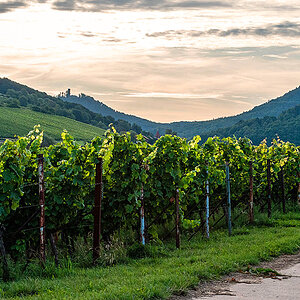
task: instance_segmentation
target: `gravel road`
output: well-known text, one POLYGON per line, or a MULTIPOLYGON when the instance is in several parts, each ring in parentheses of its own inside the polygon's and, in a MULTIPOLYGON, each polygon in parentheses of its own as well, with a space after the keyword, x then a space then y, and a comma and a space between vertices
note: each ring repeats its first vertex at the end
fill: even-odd
POLYGON ((239 272, 233 273, 225 277, 218 281, 213 281, 200 284, 197 289, 191 291, 185 296, 176 296, 170 299, 175 300, 244 300, 271 300, 275 299, 294 300, 300 300, 300 253, 294 255, 285 255, 275 259, 272 261, 261 264, 252 268, 254 270, 257 268, 270 269, 277 271, 280 275, 270 272, 266 274, 261 273, 257 275, 250 272, 239 272))

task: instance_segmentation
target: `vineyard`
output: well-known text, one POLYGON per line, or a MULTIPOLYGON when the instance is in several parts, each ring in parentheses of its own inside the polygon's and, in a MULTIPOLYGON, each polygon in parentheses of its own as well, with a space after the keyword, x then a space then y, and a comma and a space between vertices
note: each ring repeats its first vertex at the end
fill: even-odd
POLYGON ((10 277, 6 261, 7 254, 16 259, 22 256, 29 258, 38 251, 42 264, 46 260, 44 247, 51 247, 58 261, 56 245, 58 237, 71 245, 79 237, 85 237, 93 233, 93 259, 96 264, 99 255, 100 235, 102 241, 108 241, 115 232, 129 229, 136 233, 136 239, 143 244, 172 237, 176 238, 176 246, 180 248, 180 234, 186 234, 190 240, 200 231, 209 239, 212 229, 225 220, 230 234, 237 218, 246 215, 250 223, 255 221, 255 211, 266 212, 270 218, 274 209, 286 212, 289 208, 299 206, 300 180, 299 146, 276 139, 269 147, 266 141, 255 147, 249 139, 224 138, 212 137, 202 144, 199 136, 194 137, 191 142, 176 136, 164 135, 151 146, 141 134, 134 143, 129 134, 119 135, 112 127, 103 138, 98 137, 83 145, 77 142, 66 132, 62 132, 62 142, 48 147, 42 147, 43 135, 38 126, 25 137, 20 137, 14 141, 6 140, 0 147, 0 248, 3 261, 3 279, 10 277))

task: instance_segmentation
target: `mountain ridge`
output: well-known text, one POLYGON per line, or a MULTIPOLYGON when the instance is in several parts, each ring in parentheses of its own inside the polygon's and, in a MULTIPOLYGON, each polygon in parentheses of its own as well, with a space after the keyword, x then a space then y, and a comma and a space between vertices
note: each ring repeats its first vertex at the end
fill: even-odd
POLYGON ((142 127, 142 129, 150 132, 154 134, 158 130, 162 133, 168 129, 175 131, 180 136, 190 138, 195 135, 207 133, 221 128, 233 126, 233 125, 242 120, 247 120, 269 116, 278 117, 283 112, 300 104, 300 87, 298 87, 281 96, 270 100, 262 104, 256 106, 250 110, 233 116, 223 117, 211 120, 201 121, 180 121, 168 123, 161 123, 152 121, 139 117, 114 110, 102 102, 84 94, 80 94, 80 96, 71 95, 67 97, 58 97, 64 101, 80 104, 94 112, 100 113, 106 116, 110 115, 117 119, 121 118, 132 124, 134 123, 142 127))
POLYGON ((205 138, 209 135, 232 136, 249 137, 255 141, 267 137, 272 139, 276 133, 280 133, 282 139, 288 139, 292 142, 296 141, 300 143, 300 135, 298 138, 298 130, 300 134, 299 112, 300 98, 300 87, 286 93, 282 96, 271 100, 255 107, 253 109, 234 116, 205 121, 186 121, 167 123, 162 123, 154 122, 131 115, 124 114, 113 109, 91 97, 81 94, 78 96, 71 96, 70 89, 66 94, 55 97, 50 96, 45 93, 12 81, 6 78, 0 79, 0 106, 8 107, 23 108, 52 115, 64 116, 68 118, 96 126, 96 127, 106 129, 112 122, 119 133, 131 131, 134 136, 138 133, 146 134, 147 138, 153 141, 155 140, 152 135, 145 131, 145 127, 155 133, 158 129, 162 135, 166 132, 190 139, 195 135, 200 135, 205 138), (99 113, 93 112, 91 106, 93 106, 93 110, 103 110, 99 113), (292 110, 285 114, 289 109, 292 110))

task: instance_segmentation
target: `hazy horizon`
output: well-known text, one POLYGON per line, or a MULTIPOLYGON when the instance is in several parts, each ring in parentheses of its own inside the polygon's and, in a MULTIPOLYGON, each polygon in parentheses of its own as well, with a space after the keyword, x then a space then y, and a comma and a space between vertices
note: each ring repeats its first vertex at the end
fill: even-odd
POLYGON ((158 122, 205 120, 239 114, 267 101, 277 97, 299 86, 300 70, 299 66, 300 56, 300 1, 290 0, 264 1, 260 0, 214 1, 176 1, 172 0, 150 1, 125 0, 101 1, 66 0, 55 1, 45 0, 0 0, 0 77, 6 77, 55 96, 70 87, 73 94, 83 93, 91 96, 116 110, 158 122))

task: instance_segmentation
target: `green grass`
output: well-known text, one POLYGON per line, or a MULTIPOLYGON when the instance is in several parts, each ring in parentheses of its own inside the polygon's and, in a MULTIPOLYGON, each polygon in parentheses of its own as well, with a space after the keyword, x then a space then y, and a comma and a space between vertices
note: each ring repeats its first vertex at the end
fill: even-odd
POLYGON ((61 140, 61 134, 64 129, 68 130, 70 134, 74 136, 76 140, 80 140, 87 141, 96 136, 103 136, 105 130, 94 126, 76 121, 65 117, 46 114, 29 110, 28 109, 0 107, 0 137, 14 137, 14 135, 24 136, 31 130, 32 130, 35 125, 40 124, 45 134, 56 140, 61 140))
MULTIPOLYGON (((212 233, 212 238, 208 241, 199 236, 188 243, 183 236, 182 246, 181 250, 176 250, 173 243, 167 246, 168 250, 167 256, 162 256, 154 258, 128 259, 127 263, 109 267, 97 267, 86 269, 72 267, 68 272, 64 269, 56 273, 57 278, 41 278, 33 277, 23 278, 14 282, 0 284, 0 299, 140 299, 167 299, 172 294, 181 294, 188 289, 197 285, 200 281, 217 278, 222 275, 243 268, 247 268, 249 264, 256 264, 260 261, 284 254, 293 253, 300 248, 300 214, 294 214, 289 216, 293 227, 289 226, 289 223, 276 222, 275 227, 242 227, 233 231, 233 236, 229 237, 224 229, 212 233)), ((287 217, 281 219, 288 222, 287 217)))

